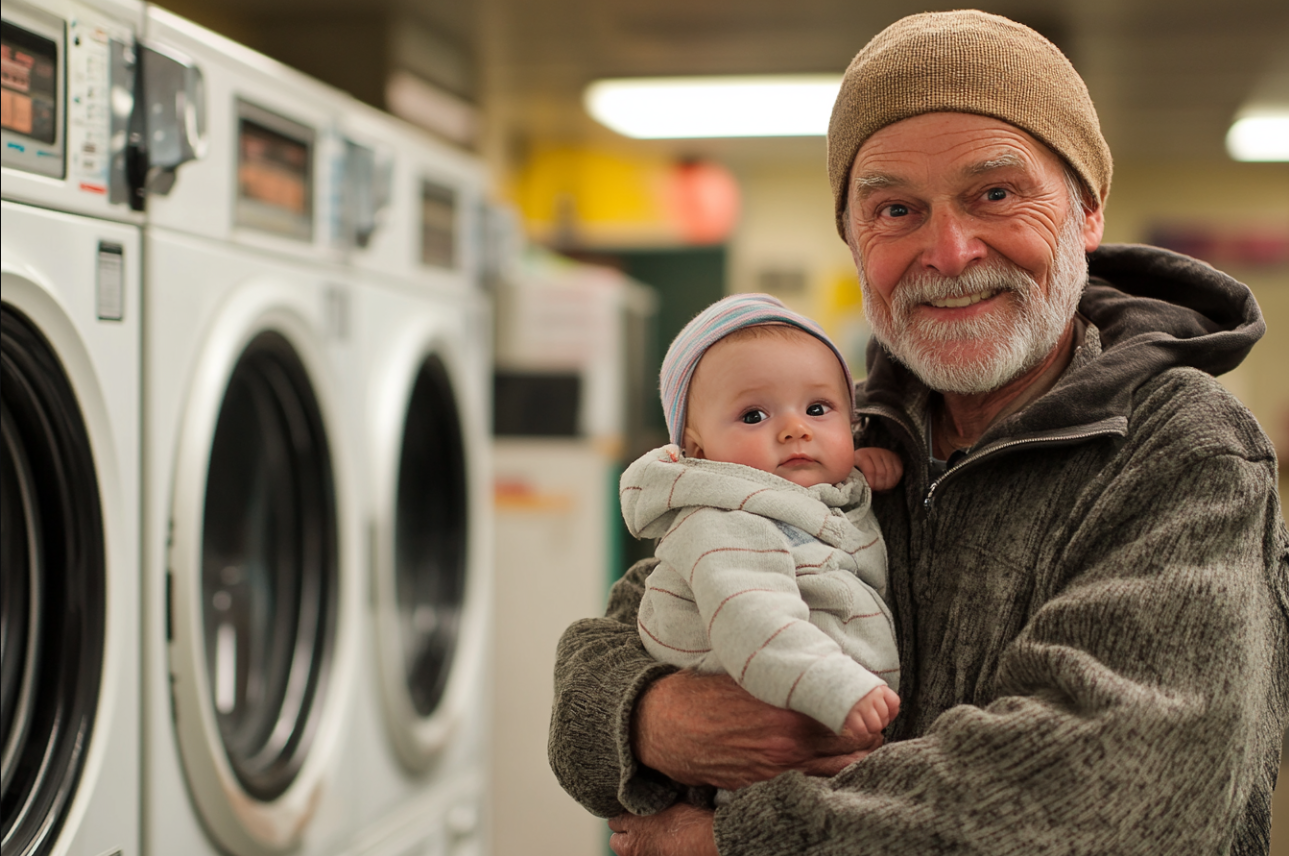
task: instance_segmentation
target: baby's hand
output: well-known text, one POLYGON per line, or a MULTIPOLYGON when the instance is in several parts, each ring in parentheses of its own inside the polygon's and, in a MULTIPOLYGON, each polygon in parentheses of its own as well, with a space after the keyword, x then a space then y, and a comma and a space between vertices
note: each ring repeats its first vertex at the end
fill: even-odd
POLYGON ((895 487, 902 477, 902 463, 898 455, 892 451, 876 447, 861 447, 854 451, 855 465, 862 473, 873 491, 885 491, 895 487))
POLYGON ((887 686, 883 685, 878 687, 859 700, 850 711, 844 725, 844 732, 860 737, 879 734, 895 717, 899 711, 900 701, 898 695, 887 686))

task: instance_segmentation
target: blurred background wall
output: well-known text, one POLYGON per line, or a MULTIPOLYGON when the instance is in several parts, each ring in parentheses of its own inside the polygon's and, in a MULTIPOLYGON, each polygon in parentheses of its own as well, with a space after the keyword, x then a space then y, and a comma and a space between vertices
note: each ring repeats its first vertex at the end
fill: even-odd
MULTIPOLYGON (((544 763, 544 740, 555 640, 568 621, 600 610, 609 580, 640 551, 623 536, 612 497, 621 464, 662 437, 654 377, 666 343, 693 313, 726 292, 769 291, 821 321, 860 369, 868 334, 850 255, 834 231, 821 137, 669 140, 627 139, 592 120, 583 106, 583 89, 597 78, 654 75, 839 73, 872 35, 902 15, 937 7, 897 0, 875 5, 825 0, 652 0, 171 0, 163 5, 412 121, 486 158, 498 196, 514 206, 522 232, 533 247, 508 289, 498 287, 498 383, 508 402, 535 401, 533 407, 498 407, 499 652, 494 841, 498 852, 570 854, 603 852, 604 828, 561 795, 544 763), (533 306, 554 306, 563 314, 534 314, 533 306)), ((1116 160, 1105 240, 1162 244, 1205 260, 1250 284, 1267 318, 1268 336, 1224 383, 1256 414, 1286 461, 1289 448, 1289 162, 1236 163, 1223 145, 1230 124, 1242 111, 1270 103, 1289 111, 1289 6, 1281 0, 991 0, 982 7, 1032 25, 1064 50, 1087 81, 1116 160)), ((1287 786, 1281 785, 1274 853, 1289 854, 1287 786)))

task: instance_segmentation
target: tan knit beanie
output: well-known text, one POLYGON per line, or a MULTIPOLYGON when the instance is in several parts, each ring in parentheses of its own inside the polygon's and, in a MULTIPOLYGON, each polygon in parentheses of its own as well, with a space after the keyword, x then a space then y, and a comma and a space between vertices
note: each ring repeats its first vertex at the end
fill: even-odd
POLYGON ((828 134, 828 164, 839 234, 845 239, 843 215, 851 166, 863 142, 884 126, 929 112, 962 112, 993 117, 1023 129, 1062 157, 1077 172, 1098 203, 1109 190, 1113 164, 1088 89, 1066 57, 1049 41, 1031 29, 1002 17, 973 10, 917 14, 901 19, 874 37, 856 56, 848 68, 832 112, 828 134))

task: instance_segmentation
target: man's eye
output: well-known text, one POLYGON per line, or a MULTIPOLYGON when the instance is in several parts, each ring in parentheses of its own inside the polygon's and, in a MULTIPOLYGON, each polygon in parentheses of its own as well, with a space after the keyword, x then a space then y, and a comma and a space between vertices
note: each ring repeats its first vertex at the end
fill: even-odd
POLYGON ((741 421, 746 424, 757 424, 764 420, 767 416, 764 411, 758 410, 753 410, 746 413, 741 417, 741 421))
POLYGON ((808 406, 806 413, 810 416, 823 416, 828 412, 828 408, 826 404, 820 403, 815 403, 808 406))
POLYGON ((1009 194, 1004 188, 991 188, 986 193, 986 198, 991 201, 1001 201, 1007 198, 1009 194))
POLYGON ((908 207, 902 204, 897 203, 885 206, 884 211, 887 216, 896 217, 902 217, 906 216, 910 213, 908 207))

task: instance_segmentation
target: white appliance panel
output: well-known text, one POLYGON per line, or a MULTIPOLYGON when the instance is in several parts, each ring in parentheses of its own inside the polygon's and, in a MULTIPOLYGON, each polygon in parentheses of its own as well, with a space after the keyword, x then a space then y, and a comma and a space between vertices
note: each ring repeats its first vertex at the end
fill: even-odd
POLYGON ((144 854, 333 854, 484 853, 491 623, 490 317, 478 283, 478 217, 485 179, 477 159, 447 147, 349 97, 159 9, 148 9, 146 47, 193 68, 206 118, 194 159, 178 167, 172 187, 149 197, 145 423, 148 433, 145 491, 145 713, 148 754, 145 766, 144 854), (314 377, 336 459, 344 582, 328 694, 341 697, 343 709, 329 710, 295 784, 270 801, 256 801, 211 739, 237 703, 238 669, 224 669, 247 637, 210 619, 212 599, 236 592, 211 589, 195 570, 201 562, 198 508, 208 448, 218 440, 218 393, 243 349, 267 323, 281 327, 314 377), (448 386, 456 412, 447 431, 425 407, 411 434, 426 425, 451 448, 424 480, 457 480, 455 506, 420 495, 399 531, 399 469, 410 402, 427 386, 448 386), (443 585, 418 589, 422 574, 397 571, 399 550, 445 569, 443 585))
POLYGON ((369 628, 362 641, 364 669, 345 767, 354 781, 353 800, 359 816, 358 833, 348 853, 385 853, 394 828, 483 847, 488 693, 490 671, 492 531, 489 437, 490 321, 484 299, 445 289, 414 289, 367 276, 356 294, 355 317, 361 354, 353 399, 363 438, 370 595, 365 611, 369 628), (464 588, 454 590, 455 603, 439 603, 446 590, 416 591, 415 579, 423 573, 451 573, 453 557, 464 588), (440 643, 432 634, 443 624, 454 628, 442 657, 429 668, 417 657, 440 643), (442 802, 451 793, 452 826, 443 809, 425 814, 426 800, 442 802), (439 680, 432 697, 417 696, 418 682, 432 683, 439 680), (408 544, 405 531, 416 528, 431 541, 408 544), (427 445, 439 447, 439 461, 429 461, 427 445), (463 480, 456 486, 441 486, 455 472, 463 480), (461 504, 456 518, 444 504, 461 504))
MULTIPOLYGON (((137 227, 5 202, 0 217, 0 266, 3 270, 2 296, 7 310, 15 309, 27 318, 49 344, 70 384, 87 432, 102 518, 104 586, 101 674, 81 769, 70 801, 41 842, 55 856, 138 851, 139 753, 139 568, 140 238, 137 227), (104 291, 109 292, 110 318, 103 318, 104 291)), ((17 841, 5 840, 5 852, 18 854, 17 841)), ((46 675, 54 664, 47 662, 40 667, 46 675)))
POLYGON ((133 98, 136 67, 135 35, 143 20, 143 3, 126 0, 45 0, 32 4, 17 0, 5 0, 1 7, 5 26, 4 122, 0 137, 4 197, 54 209, 137 223, 143 216, 130 208, 125 159, 126 138, 133 98))
POLYGON ((347 736, 355 681, 361 539, 357 509, 358 479, 339 381, 332 368, 346 361, 345 324, 335 308, 348 302, 331 269, 283 260, 195 237, 153 230, 147 236, 146 422, 148 449, 145 501, 145 732, 147 739, 144 816, 145 854, 323 854, 350 835, 352 810, 338 761, 347 736), (203 558, 209 523, 202 510, 211 499, 207 477, 231 375, 249 346, 266 330, 284 339, 298 358, 316 402, 331 463, 334 494, 336 568, 333 627, 327 635, 329 668, 313 702, 319 711, 309 728, 308 750, 285 786, 264 797, 236 764, 224 731, 234 710, 226 708, 222 625, 211 631, 210 599, 223 593, 210 590, 212 566, 203 558))
POLYGON ((333 132, 335 106, 348 97, 271 59, 158 8, 148 7, 145 43, 148 47, 200 69, 205 121, 200 157, 179 167, 174 185, 165 193, 148 196, 148 220, 151 225, 259 248, 300 259, 338 259, 332 240, 338 152, 333 132))

